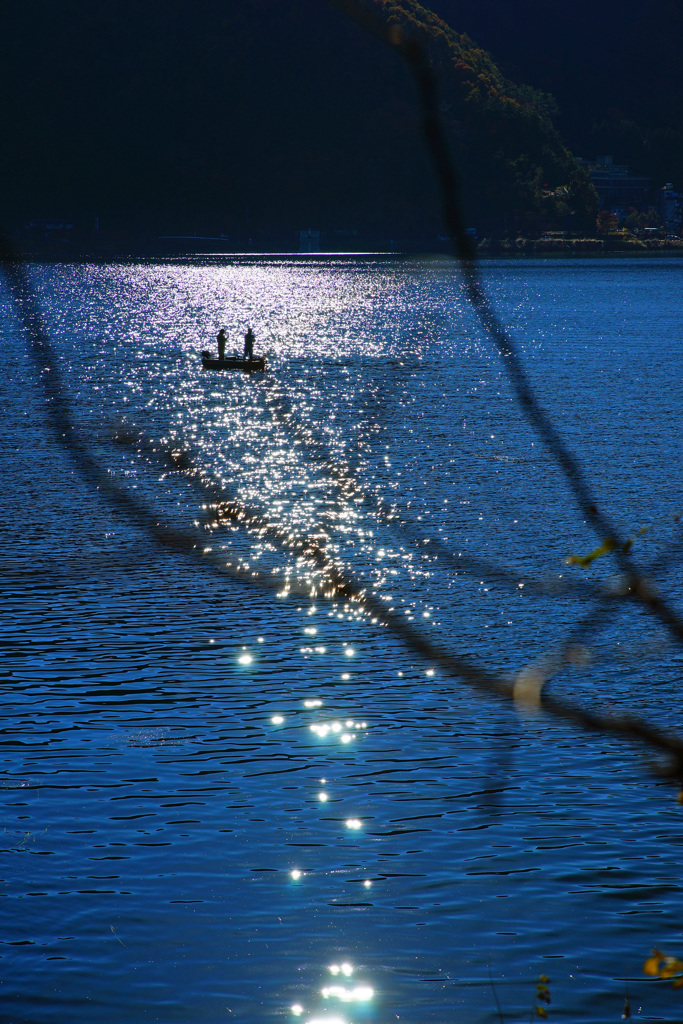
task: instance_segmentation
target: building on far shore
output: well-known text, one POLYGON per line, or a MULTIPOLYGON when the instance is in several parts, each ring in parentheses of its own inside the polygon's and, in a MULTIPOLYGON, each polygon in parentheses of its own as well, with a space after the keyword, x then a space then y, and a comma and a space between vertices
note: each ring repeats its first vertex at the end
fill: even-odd
POLYGON ((657 212, 666 231, 671 233, 680 234, 683 223, 683 195, 675 191, 672 183, 667 183, 657 191, 657 212))
POLYGON ((314 253, 320 251, 320 230, 308 229, 299 231, 299 253, 314 253))
POLYGON ((623 220, 630 210, 645 211, 653 206, 651 179, 647 177, 632 175, 628 166, 614 163, 612 156, 599 156, 593 162, 577 158, 579 164, 588 170, 593 185, 598 195, 601 209, 610 211, 623 220))
POLYGON ((51 244, 57 244, 70 242, 73 236, 74 224, 61 218, 40 218, 32 220, 26 225, 22 234, 24 239, 29 242, 39 242, 51 244))

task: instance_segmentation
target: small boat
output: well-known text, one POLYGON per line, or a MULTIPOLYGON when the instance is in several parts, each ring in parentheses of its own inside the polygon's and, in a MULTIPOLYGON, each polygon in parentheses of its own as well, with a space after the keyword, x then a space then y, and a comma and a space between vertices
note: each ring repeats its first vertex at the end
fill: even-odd
POLYGON ((260 357, 254 357, 247 359, 236 356, 230 356, 220 359, 212 356, 209 351, 204 350, 202 353, 202 364, 204 369, 221 371, 226 370, 237 370, 249 373, 254 372, 265 372, 267 364, 267 358, 265 355, 260 357))

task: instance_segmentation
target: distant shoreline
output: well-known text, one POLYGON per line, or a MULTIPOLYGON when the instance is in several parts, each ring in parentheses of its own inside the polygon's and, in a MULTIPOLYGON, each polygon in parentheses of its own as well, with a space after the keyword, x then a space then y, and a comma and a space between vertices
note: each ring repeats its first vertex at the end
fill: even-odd
POLYGON ((683 255, 683 240, 650 239, 584 238, 548 238, 530 239, 521 237, 513 240, 484 239, 479 242, 477 248, 479 254, 485 256, 577 256, 646 255, 667 254, 683 255))
MULTIPOLYGON (((185 246, 176 248, 132 243, 107 246, 93 246, 78 244, 30 245, 20 250, 21 257, 28 262, 87 262, 170 261, 199 258, 214 259, 236 259, 285 258, 307 260, 329 257, 343 258, 382 257, 408 258, 421 256, 448 257, 453 255, 453 250, 443 238, 436 243, 425 241, 387 248, 386 243, 355 250, 322 250, 317 252, 303 252, 283 247, 248 247, 232 250, 199 245, 195 248, 185 246)), ((477 244, 477 255, 483 258, 535 258, 604 257, 625 256, 632 257, 683 256, 683 240, 590 238, 543 238, 533 239, 521 237, 513 239, 481 239, 477 244)))

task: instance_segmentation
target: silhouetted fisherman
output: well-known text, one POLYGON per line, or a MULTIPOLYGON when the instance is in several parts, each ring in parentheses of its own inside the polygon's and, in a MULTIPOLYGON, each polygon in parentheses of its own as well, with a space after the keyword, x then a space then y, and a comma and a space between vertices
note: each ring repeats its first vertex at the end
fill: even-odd
POLYGON ((251 328, 249 328, 245 336, 244 347, 244 358, 249 361, 253 359, 253 351, 255 338, 251 328))
POLYGON ((226 339, 225 331, 222 327, 217 335, 218 355, 218 359, 222 361, 225 357, 225 353, 226 339))

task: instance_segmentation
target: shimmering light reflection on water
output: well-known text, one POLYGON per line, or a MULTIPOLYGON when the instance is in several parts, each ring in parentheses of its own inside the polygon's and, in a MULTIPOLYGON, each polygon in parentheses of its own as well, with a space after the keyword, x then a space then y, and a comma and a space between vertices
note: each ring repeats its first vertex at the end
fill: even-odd
MULTIPOLYGON (((353 1004, 356 1012, 360 1011, 365 1016, 370 1009, 370 1005, 375 997, 374 988, 365 982, 354 979, 352 984, 343 984, 339 982, 327 983, 322 986, 318 994, 324 1004, 332 1003, 353 1004)), ((333 1011, 308 1010, 302 1003, 296 1003, 291 1006, 291 1013, 296 1017, 310 1013, 315 1014, 307 1019, 307 1024, 353 1024, 347 1017, 342 1017, 333 1011)), ((351 979, 355 970, 351 963, 346 961, 340 964, 334 963, 329 966, 328 971, 332 978, 351 979)))
MULTIPOLYGON (((34 268, 34 279, 81 427, 110 471, 171 526, 199 529, 200 544, 241 573, 224 578, 151 547, 146 536, 83 487, 45 429, 45 404, 32 379, 14 316, 3 306, 6 365, 2 378, 4 487, 3 634, 8 646, 0 788, 3 800, 6 923, 0 934, 4 1011, 18 1021, 111 1023, 113 1011, 129 1024, 196 1024, 281 1017, 340 1024, 401 1019, 482 1024, 495 1018, 489 971, 509 1020, 525 1019, 538 974, 548 972, 557 1013, 590 1023, 619 1019, 626 972, 632 1001, 648 1018, 671 1019, 671 991, 643 980, 640 965, 653 946, 680 955, 680 811, 671 792, 626 747, 479 699, 407 648, 357 601, 326 596, 337 573, 444 648, 520 680, 553 651, 588 609, 565 560, 596 545, 552 462, 519 414, 500 365, 476 324, 449 263, 389 260, 245 260, 223 262, 34 268), (272 367, 264 377, 203 373, 198 354, 224 325, 234 347, 249 324, 272 367), (150 438, 155 454, 110 438, 124 416, 128 432, 150 438)), ((557 261, 487 266, 490 292, 514 330, 542 401, 587 465, 603 502, 646 565, 676 533, 683 483, 679 446, 683 391, 678 299, 683 262, 557 261)), ((631 605, 578 652, 552 681, 553 691, 599 707, 681 727, 680 650, 631 605)), ((660 585, 680 608, 681 583, 676 566, 663 571, 660 585)), ((581 579, 608 581, 615 567, 605 558, 581 579)))

